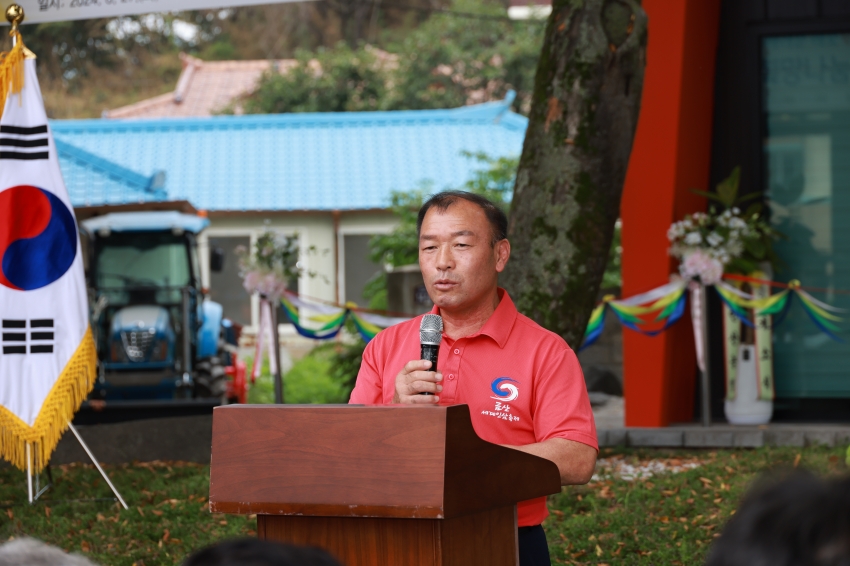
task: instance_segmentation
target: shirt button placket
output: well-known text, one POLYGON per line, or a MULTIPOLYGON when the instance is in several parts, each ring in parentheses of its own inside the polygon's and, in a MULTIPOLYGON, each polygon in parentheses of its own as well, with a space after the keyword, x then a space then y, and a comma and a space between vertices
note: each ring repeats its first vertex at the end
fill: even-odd
POLYGON ((456 397, 457 390, 459 363, 460 359, 459 354, 462 352, 460 348, 454 347, 451 351, 446 369, 443 371, 444 379, 444 397, 447 402, 453 402, 456 397))

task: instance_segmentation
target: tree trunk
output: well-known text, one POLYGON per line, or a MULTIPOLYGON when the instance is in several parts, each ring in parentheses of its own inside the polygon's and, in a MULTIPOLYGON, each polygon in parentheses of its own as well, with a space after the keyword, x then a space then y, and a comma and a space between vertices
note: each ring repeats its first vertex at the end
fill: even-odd
POLYGON ((503 280, 519 310, 543 326, 563 336, 577 350, 599 291, 609 252, 639 112, 644 73, 648 18, 636 0, 554 0, 538 67, 528 127, 518 171, 510 215, 509 234, 513 252, 503 280))

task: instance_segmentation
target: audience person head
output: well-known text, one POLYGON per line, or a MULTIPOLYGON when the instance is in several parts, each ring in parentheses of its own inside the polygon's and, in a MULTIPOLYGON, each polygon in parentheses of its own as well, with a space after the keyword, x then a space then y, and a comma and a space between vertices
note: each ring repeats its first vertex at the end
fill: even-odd
POLYGON ((183 562, 183 566, 342 566, 330 554, 318 548, 294 546, 253 538, 239 538, 215 544, 195 552, 183 562))
POLYGON ((66 553, 62 550, 32 538, 19 538, 0 545, 0 566, 96 566, 94 563, 79 555, 66 553))
POLYGON ((706 566, 850 566, 850 477, 822 479, 807 472, 798 471, 788 475, 763 479, 747 495, 710 550, 706 566))

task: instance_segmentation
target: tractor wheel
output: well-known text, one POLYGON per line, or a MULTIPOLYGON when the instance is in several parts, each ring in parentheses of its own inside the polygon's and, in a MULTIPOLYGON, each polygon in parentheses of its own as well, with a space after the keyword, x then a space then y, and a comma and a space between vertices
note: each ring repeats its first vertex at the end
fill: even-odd
POLYGON ((218 355, 202 359, 196 365, 193 394, 194 398, 223 398, 226 392, 226 377, 224 365, 218 355))

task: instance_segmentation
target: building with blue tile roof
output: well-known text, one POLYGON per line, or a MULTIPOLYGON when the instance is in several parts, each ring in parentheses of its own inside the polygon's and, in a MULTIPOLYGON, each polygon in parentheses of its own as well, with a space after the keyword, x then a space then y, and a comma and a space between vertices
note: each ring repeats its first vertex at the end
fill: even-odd
POLYGON ((481 165, 463 154, 481 152, 493 157, 519 156, 528 120, 510 111, 512 93, 506 100, 448 110, 231 116, 200 118, 128 120, 66 120, 51 122, 67 187, 73 204, 81 214, 108 205, 186 201, 209 216, 211 223, 200 244, 222 247, 228 255, 229 271, 212 275, 202 266, 213 297, 223 303, 233 319, 250 325, 256 318, 256 305, 252 309, 239 285, 233 248, 248 244, 267 226, 285 233, 298 233, 302 248, 316 250, 301 257, 307 269, 318 274, 314 277, 303 276, 298 286, 303 294, 327 300, 362 302, 362 287, 379 267, 366 260, 366 245, 370 236, 391 230, 395 219, 386 211, 392 191, 416 189, 426 183, 435 190, 460 187, 481 165))

